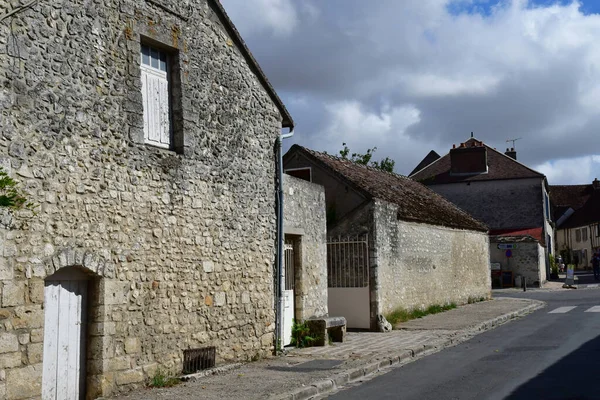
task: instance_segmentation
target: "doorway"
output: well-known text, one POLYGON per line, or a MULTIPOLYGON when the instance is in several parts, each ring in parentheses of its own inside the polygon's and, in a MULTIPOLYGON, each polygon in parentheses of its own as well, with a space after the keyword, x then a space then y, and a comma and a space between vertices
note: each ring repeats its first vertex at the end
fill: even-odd
POLYGON ((60 270, 46 279, 44 293, 45 322, 44 331, 42 389, 42 398, 46 400, 73 399, 84 399, 86 392, 85 388, 86 374, 86 345, 88 291, 89 275, 74 267, 68 267, 60 270))

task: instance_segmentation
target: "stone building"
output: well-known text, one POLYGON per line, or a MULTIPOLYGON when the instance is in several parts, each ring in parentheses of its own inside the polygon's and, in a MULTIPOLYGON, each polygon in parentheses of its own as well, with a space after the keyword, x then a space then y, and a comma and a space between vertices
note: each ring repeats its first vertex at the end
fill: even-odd
POLYGON ((270 355, 274 342, 274 273, 276 226, 276 158, 273 150, 282 128, 293 128, 293 121, 217 0, 63 0, 23 2, 0 0, 0 165, 21 183, 36 209, 4 216, 5 227, 0 230, 0 398, 71 398, 104 396, 143 385, 160 369, 181 374, 184 350, 215 346, 217 364, 270 355))
MULTIPOLYGON (((411 174, 410 178, 422 183, 487 225, 490 230, 490 236, 504 235, 521 236, 521 231, 527 231, 526 236, 535 230, 534 237, 539 237, 539 241, 545 249, 546 255, 537 267, 541 271, 537 275, 542 280, 528 281, 540 285, 544 283, 548 274, 547 256, 554 253, 554 233, 548 193, 548 183, 544 175, 516 161, 517 154, 514 149, 509 149, 503 154, 472 137, 460 146, 455 146, 445 155, 434 160, 430 164, 411 174)), ((494 262, 499 262, 503 260, 490 259, 494 262)))
POLYGON ((284 157, 284 167, 287 173, 324 186, 327 211, 328 256, 328 311, 332 315, 345 317, 350 328, 378 329, 378 318, 399 308, 411 309, 454 302, 462 305, 471 299, 490 298, 490 283, 487 227, 428 188, 405 177, 358 164, 299 146, 295 144, 284 157))
POLYGON ((300 321, 328 315, 327 294, 327 266, 325 192, 323 187, 285 174, 283 179, 285 200, 284 204, 285 264, 285 294, 283 314, 284 325, 283 346, 290 344, 291 329, 293 320, 300 321))
POLYGON ((591 184, 583 185, 550 185, 550 196, 554 209, 554 213, 556 221, 556 235, 557 251, 562 255, 565 262, 574 265, 580 269, 590 268, 593 252, 600 249, 600 182, 597 178, 591 184))

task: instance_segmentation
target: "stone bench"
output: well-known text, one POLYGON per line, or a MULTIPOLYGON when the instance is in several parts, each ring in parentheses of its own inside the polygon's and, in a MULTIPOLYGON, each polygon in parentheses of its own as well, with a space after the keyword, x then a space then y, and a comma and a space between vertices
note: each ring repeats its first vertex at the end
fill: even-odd
POLYGON ((332 342, 344 342, 346 333, 346 319, 343 317, 320 317, 316 318, 312 318, 305 321, 310 331, 310 335, 317 338, 317 340, 314 344, 314 346, 324 346, 329 343, 329 339, 330 337, 332 342))

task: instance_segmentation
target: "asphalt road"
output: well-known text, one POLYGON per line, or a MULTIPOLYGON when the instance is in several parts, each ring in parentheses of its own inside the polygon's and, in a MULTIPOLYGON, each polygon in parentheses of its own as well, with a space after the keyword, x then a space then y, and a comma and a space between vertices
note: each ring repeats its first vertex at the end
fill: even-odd
POLYGON ((331 399, 407 399, 424 400, 461 399, 578 399, 600 399, 600 289, 547 292, 531 290, 525 293, 501 294, 503 296, 532 298, 546 301, 548 306, 530 315, 479 335, 469 341, 414 362, 332 395, 331 399))

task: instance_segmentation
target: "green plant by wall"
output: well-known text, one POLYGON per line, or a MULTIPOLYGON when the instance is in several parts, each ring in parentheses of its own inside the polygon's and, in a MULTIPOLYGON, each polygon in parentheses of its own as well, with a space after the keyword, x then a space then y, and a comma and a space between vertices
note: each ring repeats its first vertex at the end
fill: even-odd
POLYGON ((550 265, 550 269, 553 274, 558 274, 558 265, 555 258, 551 253, 549 256, 550 265))
POLYGON ((445 305, 432 305, 424 309, 420 309, 420 308, 409 310, 402 308, 397 309, 385 316, 388 322, 389 322, 394 326, 400 323, 410 320, 414 319, 421 318, 427 315, 434 314, 450 310, 455 308, 458 306, 454 303, 450 303, 445 305))
POLYGON ((301 323, 294 320, 292 328, 292 332, 291 345, 301 348, 306 347, 312 347, 319 338, 310 335, 310 329, 305 323, 301 323))
POLYGON ((26 198, 22 193, 19 188, 17 182, 8 176, 0 166, 0 207, 14 210, 19 209, 30 206, 26 198))
POLYGON ((179 379, 169 375, 160 368, 158 368, 148 386, 150 387, 157 388, 171 387, 176 385, 181 382, 179 379))

